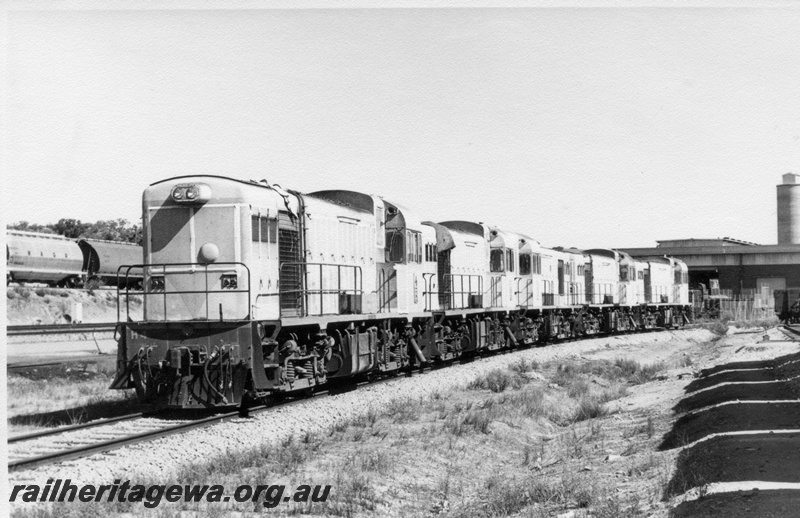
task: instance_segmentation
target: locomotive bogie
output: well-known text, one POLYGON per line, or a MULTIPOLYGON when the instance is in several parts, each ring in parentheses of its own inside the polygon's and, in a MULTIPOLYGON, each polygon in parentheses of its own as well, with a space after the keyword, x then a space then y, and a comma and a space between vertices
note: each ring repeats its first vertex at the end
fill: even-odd
POLYGON ((118 340, 117 375, 110 388, 134 388, 141 400, 164 406, 187 408, 205 408, 211 406, 235 406, 241 402, 248 376, 248 366, 252 361, 252 337, 251 326, 234 323, 209 322, 188 324, 173 322, 169 323, 127 323, 118 340))

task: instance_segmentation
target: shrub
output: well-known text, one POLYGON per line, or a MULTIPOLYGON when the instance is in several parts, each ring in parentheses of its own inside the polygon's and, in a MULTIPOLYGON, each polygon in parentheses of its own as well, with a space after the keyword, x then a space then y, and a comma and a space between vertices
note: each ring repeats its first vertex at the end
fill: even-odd
POLYGON ((35 291, 36 295, 40 297, 44 297, 46 293, 45 289, 43 288, 37 288, 35 291))
POLYGON ((519 374, 524 374, 524 373, 536 370, 540 367, 539 366, 538 362, 526 360, 525 358, 521 358, 507 367, 513 372, 519 374))
POLYGON ((578 398, 587 395, 590 391, 590 386, 588 382, 584 379, 576 379, 569 384, 567 388, 567 393, 570 397, 574 398, 578 398))
POLYGON ((577 422, 598 417, 604 416, 608 414, 608 410, 605 405, 595 398, 591 397, 584 397, 579 402, 578 407, 573 415, 573 420, 577 422))
POLYGON ((444 429, 457 436, 465 435, 471 432, 479 432, 485 434, 489 434, 491 419, 487 411, 469 411, 460 419, 456 416, 449 417, 444 425, 444 429))
POLYGON ((545 392, 543 388, 539 387, 533 388, 509 395, 503 403, 520 415, 531 418, 545 416, 548 414, 549 407, 545 400, 545 392))
POLYGON ((488 373, 474 380, 468 384, 468 389, 488 389, 493 392, 497 393, 505 391, 508 387, 515 388, 520 388, 525 382, 525 378, 518 374, 512 373, 506 370, 498 369, 494 369, 488 373))
POLYGON ((641 384, 652 380, 657 377, 658 373, 665 369, 665 365, 660 362, 644 366, 634 360, 617 358, 613 364, 620 369, 621 377, 634 384, 641 384))

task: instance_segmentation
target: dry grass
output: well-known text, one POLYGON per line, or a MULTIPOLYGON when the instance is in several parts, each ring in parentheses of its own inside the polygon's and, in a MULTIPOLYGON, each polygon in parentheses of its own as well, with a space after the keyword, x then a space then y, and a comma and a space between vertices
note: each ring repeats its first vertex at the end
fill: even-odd
MULTIPOLYGON (((304 433, 276 444, 239 451, 223 451, 205 460, 184 466, 178 474, 163 475, 153 482, 164 484, 221 484, 232 487, 242 484, 332 485, 329 501, 298 504, 287 502, 269 512, 279 515, 356 516, 372 515, 465 517, 470 516, 552 516, 575 509, 578 516, 631 518, 650 515, 649 509, 660 501, 670 465, 662 459, 671 453, 653 453, 660 434, 668 427, 667 417, 615 415, 612 420, 607 403, 625 395, 628 386, 656 378, 664 365, 643 366, 636 362, 621 359, 614 361, 563 362, 544 365, 518 361, 482 376, 469 385, 471 389, 432 394, 425 400, 398 399, 379 409, 368 409, 361 417, 337 424, 322 433, 304 433), (614 463, 605 460, 609 452, 623 456, 614 463)), ((164 504, 150 515, 175 516, 182 512, 223 516, 235 512, 263 512, 259 503, 164 504)), ((141 504, 115 504, 114 511, 142 514, 141 504)), ((62 515, 58 508, 43 516, 62 515)), ((107 504, 93 504, 92 513, 107 504)))
POLYGON ((25 433, 47 427, 81 423, 88 420, 125 414, 141 410, 132 391, 110 391, 108 387, 113 377, 113 366, 101 364, 71 364, 52 369, 42 368, 30 371, 24 374, 10 373, 7 380, 7 415, 10 435, 25 433))
POLYGON ((495 369, 468 384, 469 389, 487 389, 496 393, 502 392, 509 388, 518 389, 527 382, 527 378, 519 372, 506 369, 495 369))

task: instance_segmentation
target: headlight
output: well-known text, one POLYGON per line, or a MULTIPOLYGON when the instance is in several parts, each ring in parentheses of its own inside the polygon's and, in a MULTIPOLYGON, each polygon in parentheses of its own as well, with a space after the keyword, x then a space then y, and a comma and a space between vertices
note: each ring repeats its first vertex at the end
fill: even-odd
POLYGON ((223 289, 237 289, 238 285, 237 279, 237 275, 233 274, 234 275, 221 275, 221 285, 223 289))
POLYGON ((193 203, 206 202, 211 199, 211 189, 209 185, 202 183, 197 184, 182 184, 174 187, 171 193, 171 196, 174 201, 182 203, 193 203))
POLYGON ((160 291, 164 290, 165 286, 165 281, 163 276, 151 276, 149 282, 149 291, 153 292, 154 291, 160 291))

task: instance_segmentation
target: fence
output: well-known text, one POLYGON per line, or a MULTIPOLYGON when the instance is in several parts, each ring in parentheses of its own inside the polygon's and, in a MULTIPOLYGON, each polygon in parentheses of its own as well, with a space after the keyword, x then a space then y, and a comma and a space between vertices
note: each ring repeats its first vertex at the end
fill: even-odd
POLYGON ((725 315, 737 321, 755 320, 769 318, 775 315, 776 309, 780 312, 780 307, 776 307, 776 297, 779 293, 768 288, 764 288, 760 290, 748 289, 738 291, 713 289, 708 291, 692 290, 690 297, 695 314, 699 313, 714 318, 725 315))

